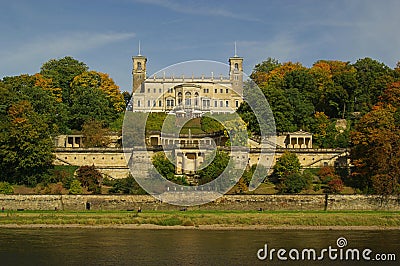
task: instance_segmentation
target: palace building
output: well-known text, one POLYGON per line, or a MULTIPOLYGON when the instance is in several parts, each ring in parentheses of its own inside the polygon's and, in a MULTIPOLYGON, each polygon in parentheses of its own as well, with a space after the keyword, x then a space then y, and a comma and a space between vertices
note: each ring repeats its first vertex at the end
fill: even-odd
POLYGON ((198 117, 207 112, 214 113, 234 113, 243 100, 243 58, 236 56, 229 58, 229 76, 214 76, 213 72, 209 77, 204 75, 187 77, 183 75, 179 76, 165 76, 167 75, 147 77, 147 58, 139 53, 137 56, 132 56, 133 66, 132 74, 133 78, 133 86, 132 90, 133 94, 131 102, 130 109, 135 112, 167 112, 178 116, 193 117, 198 117))
MULTIPOLYGON (((147 76, 147 58, 140 54, 140 48, 138 55, 132 57, 133 64, 132 75, 133 80, 132 97, 128 110, 135 112, 162 112, 182 117, 178 120, 185 121, 199 117, 206 113, 234 113, 243 101, 243 58, 237 56, 236 54, 228 59, 229 68, 224 66, 227 76, 212 74, 207 76, 203 74, 187 76, 182 75, 166 74, 147 76)), ((160 147, 165 147, 171 151, 175 160, 175 174, 193 176, 205 160, 206 152, 217 149, 225 149, 226 136, 219 131, 212 134, 191 134, 190 129, 188 134, 161 134, 161 132, 148 132, 145 137, 145 142, 148 149, 136 150, 132 155, 131 160, 151 159, 152 154, 160 151, 160 147)), ((325 166, 348 166, 348 151, 344 149, 317 149, 313 147, 312 134, 301 130, 296 132, 277 133, 276 138, 256 138, 248 139, 249 152, 239 155, 250 166, 260 163, 261 146, 274 150, 274 155, 267 164, 274 165, 278 158, 287 151, 295 152, 303 168, 319 168, 325 166)), ((114 141, 106 148, 95 148, 85 147, 85 135, 61 135, 55 138, 55 165, 94 165, 106 175, 116 178, 123 178, 128 175, 129 170, 121 144, 121 136, 108 136, 114 141)))

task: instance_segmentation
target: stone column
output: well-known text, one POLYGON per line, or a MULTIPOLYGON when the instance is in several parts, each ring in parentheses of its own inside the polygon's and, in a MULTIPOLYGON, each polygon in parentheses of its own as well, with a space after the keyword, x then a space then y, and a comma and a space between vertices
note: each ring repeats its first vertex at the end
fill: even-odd
POLYGON ((185 172, 185 159, 186 155, 183 151, 182 154, 182 174, 186 173, 185 172))
POLYGON ((195 153, 194 162, 194 171, 198 170, 197 169, 197 153, 195 153))

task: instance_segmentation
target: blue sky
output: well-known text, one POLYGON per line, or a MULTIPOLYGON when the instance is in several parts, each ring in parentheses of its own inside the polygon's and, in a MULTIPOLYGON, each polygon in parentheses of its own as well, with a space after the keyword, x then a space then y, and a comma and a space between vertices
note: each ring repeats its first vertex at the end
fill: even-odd
POLYGON ((400 0, 330 0, 308 0, 244 1, 234 0, 212 1, 138 0, 62 0, 34 0, 0 0, 0 77, 16 75, 24 73, 33 74, 39 72, 42 64, 52 58, 61 58, 68 55, 86 63, 90 69, 107 73, 112 77, 122 90, 131 91, 131 57, 137 54, 138 42, 141 41, 141 53, 148 57, 148 75, 172 64, 188 60, 205 59, 227 63, 227 59, 234 54, 234 42, 237 41, 237 54, 244 57, 245 71, 249 75, 254 65, 270 57, 283 61, 298 61, 309 67, 318 59, 331 59, 355 62, 359 58, 370 57, 382 62, 393 68, 400 59, 400 0))

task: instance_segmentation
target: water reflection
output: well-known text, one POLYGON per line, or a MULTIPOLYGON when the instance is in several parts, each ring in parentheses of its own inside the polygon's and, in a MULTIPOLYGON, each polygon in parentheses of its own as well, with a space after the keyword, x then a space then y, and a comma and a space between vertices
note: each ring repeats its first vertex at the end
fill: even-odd
MULTIPOLYGON (((1 265, 147 265, 288 265, 313 265, 310 261, 297 262, 261 261, 257 259, 256 252, 267 243, 269 247, 290 249, 295 248, 299 249, 310 248, 319 249, 326 248, 330 245, 336 247, 336 239, 341 236, 347 239, 349 248, 371 248, 374 252, 389 253, 395 253, 399 261, 400 240, 400 231, 345 231, 265 230, 255 231, 251 230, 221 231, 181 230, 134 230, 112 229, 1 229, 0 238, 0 257, 1 265)), ((339 261, 331 261, 325 260, 324 265, 337 265, 339 261)), ((396 265, 396 262, 386 262, 382 265, 396 265)), ((340 262, 341 264, 354 265, 354 262, 340 262)))

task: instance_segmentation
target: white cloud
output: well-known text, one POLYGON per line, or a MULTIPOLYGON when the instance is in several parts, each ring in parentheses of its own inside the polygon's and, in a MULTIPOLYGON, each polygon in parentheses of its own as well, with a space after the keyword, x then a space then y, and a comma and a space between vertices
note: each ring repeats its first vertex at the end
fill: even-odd
POLYGON ((134 37, 136 33, 90 33, 78 32, 80 33, 60 34, 48 36, 40 36, 24 42, 21 41, 21 45, 14 47, 14 49, 4 50, 0 51, 0 56, 2 59, 2 66, 8 70, 0 68, 0 72, 8 72, 13 70, 24 71, 34 71, 31 69, 25 70, 24 65, 37 65, 40 60, 61 57, 78 53, 110 44, 126 40, 134 37))
POLYGON ((222 17, 227 18, 232 18, 247 21, 260 22, 260 20, 255 17, 248 15, 242 13, 238 14, 228 10, 229 9, 219 7, 217 6, 218 2, 211 2, 213 6, 201 5, 199 1, 193 2, 183 1, 183 2, 167 0, 135 0, 133 1, 145 4, 149 4, 165 8, 170 10, 176 12, 187 14, 222 17))

